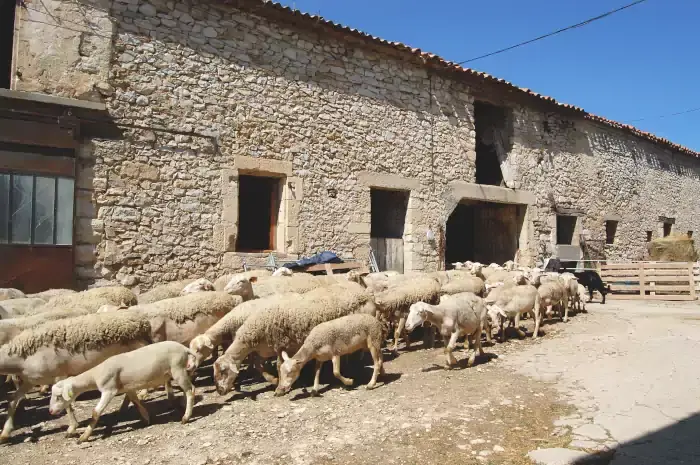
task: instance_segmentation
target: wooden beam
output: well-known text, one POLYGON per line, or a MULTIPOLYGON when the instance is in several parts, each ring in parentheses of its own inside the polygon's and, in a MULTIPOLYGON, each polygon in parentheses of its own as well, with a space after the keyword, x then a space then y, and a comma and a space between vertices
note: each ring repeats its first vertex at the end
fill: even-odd
POLYGON ((75 159, 70 157, 50 156, 34 153, 0 150, 0 170, 7 170, 22 173, 47 174, 74 177, 75 171, 75 159))
POLYGON ((77 147, 78 143, 74 136, 74 130, 71 128, 63 128, 56 124, 49 124, 31 121, 7 119, 0 119, 0 142, 35 145, 47 147, 64 148, 73 149, 77 147))

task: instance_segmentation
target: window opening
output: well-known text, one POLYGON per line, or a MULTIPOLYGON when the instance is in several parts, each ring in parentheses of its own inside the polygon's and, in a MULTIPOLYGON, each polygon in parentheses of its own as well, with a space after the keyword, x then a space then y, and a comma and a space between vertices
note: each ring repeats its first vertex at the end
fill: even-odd
POLYGON ((9 173, 0 173, 0 243, 24 245, 73 245, 73 224, 74 180, 69 178, 9 173))
POLYGON ((606 244, 614 244, 615 238, 616 233, 618 225, 618 221, 611 220, 607 220, 609 221, 606 221, 606 244))
POLYGON ((557 245, 571 245, 573 241, 577 218, 576 216, 561 215, 557 215, 556 222, 557 245))
POLYGON ((257 252, 276 249, 277 225, 280 205, 281 179, 277 178, 248 175, 239 175, 239 182, 238 202, 239 210, 239 219, 236 251, 257 252))

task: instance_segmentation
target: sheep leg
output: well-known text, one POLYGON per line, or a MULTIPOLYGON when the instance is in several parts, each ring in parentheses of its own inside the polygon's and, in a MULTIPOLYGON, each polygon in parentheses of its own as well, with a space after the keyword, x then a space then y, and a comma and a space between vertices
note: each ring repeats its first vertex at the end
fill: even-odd
POLYGON ((69 427, 66 433, 66 437, 70 437, 74 436, 78 428, 79 424, 75 416, 75 414, 71 404, 69 404, 66 408, 67 415, 69 420, 69 427))
POLYGON ((383 361, 380 347, 372 345, 369 345, 369 350, 371 354, 374 364, 373 374, 371 379, 366 388, 367 390, 374 389, 376 386, 377 378, 382 371, 383 365, 383 361))
POLYGON ((257 370, 265 380, 272 384, 277 385, 278 383, 278 379, 264 370, 263 361, 256 355, 252 355, 251 364, 253 368, 257 370))
POLYGON ((8 409, 7 418, 0 436, 0 444, 8 441, 11 433, 14 428, 14 416, 19 404, 31 387, 30 383, 26 382, 22 382, 15 391, 9 405, 8 409))
MULTIPOLYGON (((491 323, 487 321, 484 328, 486 335, 486 340, 489 344, 492 343, 492 328, 491 323)), ((481 335, 479 335, 479 340, 481 337, 481 335)))
MULTIPOLYGON (((450 368, 458 362, 453 355, 453 351, 456 346, 459 335, 459 331, 453 331, 449 339, 449 340, 445 346, 446 362, 446 368, 450 368)), ((469 350, 469 344, 467 340, 467 350, 469 350)))
POLYGON ((173 378, 183 391, 185 395, 186 401, 185 412, 181 421, 183 424, 188 422, 191 417, 194 403, 195 393, 195 388, 190 379, 185 369, 181 371, 172 372, 173 378))
POLYGON ((535 325, 533 335, 533 339, 538 337, 539 332, 539 328, 544 316, 541 308, 538 309, 536 308, 533 313, 535 322, 535 325))
POLYGON ((125 394, 137 408, 140 415, 146 424, 150 424, 150 417, 147 410, 139 399, 137 393, 130 391, 125 394))
POLYGON ((169 380, 165 382, 165 388, 167 396, 168 401, 172 403, 176 403, 172 385, 171 380, 169 380))
POLYGON ((515 325, 514 325, 516 330, 520 338, 526 337, 526 335, 520 328, 520 321, 521 315, 519 311, 514 317, 515 325))
POLYGON ((352 386, 354 380, 350 378, 345 378, 340 372, 340 356, 336 355, 332 357, 333 372, 334 376, 342 382, 346 386, 352 386))
POLYGON ((320 375, 322 366, 322 362, 318 360, 316 360, 315 374, 313 387, 311 392, 312 396, 317 396, 319 395, 320 387, 320 375))
MULTIPOLYGON (((401 316, 397 325, 394 332, 394 344, 393 351, 398 353, 398 345, 400 336, 405 333, 405 324, 406 320, 405 316, 401 316)), ((407 335, 405 336, 406 348, 409 348, 410 342, 408 339, 407 335)))
POLYGON ((564 298, 563 301, 564 311, 563 322, 565 322, 565 324, 568 320, 568 309, 569 307, 567 298, 564 298))
POLYGON ((116 395, 117 391, 113 391, 103 391, 100 400, 94 409, 92 415, 92 419, 90 423, 84 432, 79 438, 78 443, 82 443, 89 439, 101 415, 107 406, 116 395))

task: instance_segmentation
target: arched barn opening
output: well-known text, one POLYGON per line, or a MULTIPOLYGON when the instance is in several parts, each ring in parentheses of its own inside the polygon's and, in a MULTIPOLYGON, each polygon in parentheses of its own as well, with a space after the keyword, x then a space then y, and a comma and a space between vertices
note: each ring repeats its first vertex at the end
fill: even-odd
POLYGON ((445 261, 449 268, 451 263, 469 260, 488 264, 493 262, 501 264, 509 260, 514 260, 519 247, 520 235, 524 220, 526 207, 522 205, 500 203, 469 200, 463 200, 457 206, 448 219, 446 226, 446 238, 445 261))

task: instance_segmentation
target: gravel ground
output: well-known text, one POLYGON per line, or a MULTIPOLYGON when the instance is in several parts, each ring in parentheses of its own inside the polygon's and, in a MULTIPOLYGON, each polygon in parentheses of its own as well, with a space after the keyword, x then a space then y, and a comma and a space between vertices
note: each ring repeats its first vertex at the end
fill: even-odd
MULTIPOLYGON (((568 431, 552 427, 554 420, 568 414, 571 408, 557 402, 557 395, 548 384, 515 374, 503 364, 509 355, 526 347, 541 344, 542 340, 517 340, 512 333, 509 342, 485 347, 486 356, 477 358, 477 366, 466 368, 466 351, 457 352, 459 367, 449 371, 436 366, 443 361, 441 348, 423 350, 420 342, 395 358, 385 355, 385 374, 376 390, 368 391, 363 388, 371 374, 369 353, 365 358, 366 368, 341 367, 344 375, 356 377, 355 388, 346 389, 332 376, 330 364, 324 367, 322 383, 327 384, 320 397, 311 397, 304 387, 312 384, 308 371, 287 397, 274 398, 272 387, 253 378, 242 381, 241 391, 221 398, 217 395, 211 383, 211 367, 202 367, 198 373, 198 397, 192 421, 185 425, 178 423, 183 409, 170 405, 162 391, 152 393, 145 404, 151 414, 152 425, 146 427, 141 423, 133 405, 122 416, 115 415, 122 397, 113 400, 88 444, 78 445, 74 439, 66 439, 67 418, 48 415, 48 398, 33 393, 19 413, 12 442, 0 450, 7 463, 37 465, 55 463, 63 465, 105 461, 126 465, 147 465, 161 463, 194 465, 239 463, 256 464, 355 464, 374 462, 393 464, 463 464, 468 463, 517 464, 530 463, 524 456, 529 450, 539 447, 556 447, 568 442, 568 431)), ((84 428, 98 397, 86 392, 76 404, 76 413, 84 428)), ((546 339, 561 337, 561 324, 545 325, 546 339)), ((584 314, 573 319, 572 326, 590 317, 584 314)), ((0 404, 0 413, 7 411, 4 399, 0 404)), ((523 322, 531 331, 532 319, 523 322)))

